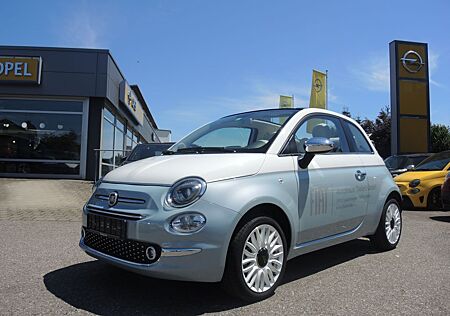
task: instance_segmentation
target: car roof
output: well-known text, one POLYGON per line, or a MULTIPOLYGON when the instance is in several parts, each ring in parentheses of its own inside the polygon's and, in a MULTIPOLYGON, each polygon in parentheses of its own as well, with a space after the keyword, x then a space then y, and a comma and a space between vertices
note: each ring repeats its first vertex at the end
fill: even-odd
POLYGON ((258 112, 273 111, 288 111, 290 110, 295 113, 301 110, 303 110, 306 108, 270 108, 266 109, 262 109, 247 111, 243 112, 235 113, 221 117, 224 118, 239 115, 245 114, 258 112))

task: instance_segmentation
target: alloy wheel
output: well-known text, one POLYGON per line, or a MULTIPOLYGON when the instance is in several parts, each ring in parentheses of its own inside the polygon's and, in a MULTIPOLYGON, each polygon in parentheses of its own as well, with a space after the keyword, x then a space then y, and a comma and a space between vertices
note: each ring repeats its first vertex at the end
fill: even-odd
POLYGON ((245 283, 253 292, 261 293, 271 289, 279 277, 283 267, 284 261, 284 250, 283 241, 277 229, 270 225, 266 224, 262 224, 253 229, 247 238, 244 245, 242 256, 241 268, 245 283))
POLYGON ((400 236, 401 230, 401 224, 402 226, 401 219, 400 210, 397 204, 393 203, 388 206, 388 207, 386 211, 385 224, 385 231, 387 239, 391 245, 395 244, 398 240, 400 236))

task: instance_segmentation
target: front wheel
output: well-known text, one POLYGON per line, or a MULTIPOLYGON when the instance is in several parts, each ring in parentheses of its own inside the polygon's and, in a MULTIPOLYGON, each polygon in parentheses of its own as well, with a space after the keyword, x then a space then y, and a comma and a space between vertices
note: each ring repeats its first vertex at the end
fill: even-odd
POLYGON ((282 230, 278 223, 274 219, 267 217, 258 217, 251 220, 239 229, 232 239, 228 254, 227 263, 222 283, 225 290, 230 294, 246 301, 256 301, 264 299, 272 295, 274 291, 281 281, 284 273, 287 255, 286 239, 282 230))
POLYGON ((427 206, 428 210, 436 211, 437 210, 442 210, 443 208, 441 197, 441 188, 439 187, 434 189, 429 193, 429 195, 427 201, 427 206))
POLYGON ((395 199, 390 199, 385 203, 381 217, 375 234, 370 237, 376 248, 383 251, 388 250, 394 249, 397 245, 400 239, 402 228, 402 217, 401 210, 399 202, 395 199))

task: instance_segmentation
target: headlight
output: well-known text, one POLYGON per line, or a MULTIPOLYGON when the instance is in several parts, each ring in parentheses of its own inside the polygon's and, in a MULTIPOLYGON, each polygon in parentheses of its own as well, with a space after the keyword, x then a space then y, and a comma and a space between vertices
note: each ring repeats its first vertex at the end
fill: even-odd
POLYGON ((166 196, 166 203, 170 206, 178 208, 184 207, 189 205, 193 203, 199 199, 203 195, 206 190, 206 183, 203 179, 197 178, 192 177, 183 179, 175 183, 170 189, 166 196))
POLYGON ((420 183, 421 182, 420 179, 416 179, 412 180, 409 184, 409 186, 413 188, 418 186, 420 183))
POLYGON ((171 228, 177 232, 182 233, 191 233, 195 232, 199 230, 204 226, 206 222, 206 218, 202 215, 197 213, 189 213, 187 214, 183 214, 176 217, 171 221, 171 228))

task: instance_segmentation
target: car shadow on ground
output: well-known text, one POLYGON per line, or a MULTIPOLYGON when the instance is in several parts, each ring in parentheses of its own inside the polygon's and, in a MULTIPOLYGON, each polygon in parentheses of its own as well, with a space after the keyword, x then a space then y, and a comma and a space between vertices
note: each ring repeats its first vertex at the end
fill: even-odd
POLYGON ((450 223, 450 215, 446 215, 448 216, 432 216, 429 218, 436 221, 447 222, 445 223, 450 223))
MULTIPOLYGON (((225 294, 218 284, 183 282, 159 280, 131 273, 98 261, 90 261, 77 264, 53 271, 45 275, 43 280, 46 287, 51 293, 75 308, 102 315, 158 314, 171 315, 177 314, 190 315, 196 315, 211 312, 227 311, 247 304, 225 294)), ((289 283, 311 275, 361 256, 376 252, 367 239, 359 239, 301 256, 289 261, 287 267, 283 283, 289 283)))

